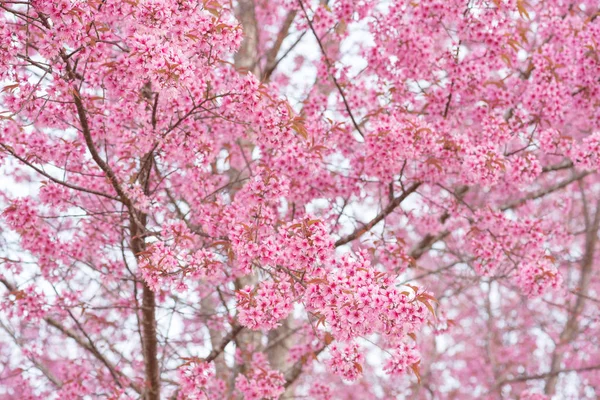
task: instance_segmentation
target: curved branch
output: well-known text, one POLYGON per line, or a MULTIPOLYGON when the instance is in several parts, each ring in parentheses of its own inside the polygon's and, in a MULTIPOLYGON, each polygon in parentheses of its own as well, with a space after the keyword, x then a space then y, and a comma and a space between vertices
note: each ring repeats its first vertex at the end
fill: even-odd
POLYGON ((384 219, 390 214, 411 194, 416 191, 418 187, 423 183, 421 182, 415 182, 398 197, 392 201, 374 218, 364 226, 356 230, 351 234, 340 239, 335 243, 335 247, 339 247, 359 238, 364 234, 369 231, 378 223, 384 219))
POLYGON ((316 40, 324 58, 329 76, 331 77, 334 84, 338 90, 343 101, 345 108, 348 113, 353 125, 362 138, 364 139, 364 135, 352 112, 349 104, 342 88, 335 76, 331 73, 332 65, 327 55, 326 51, 322 42, 315 30, 311 20, 308 15, 305 8, 302 0, 298 0, 299 4, 307 21, 308 25, 316 40))
MULTIPOLYGON (((97 359, 105 365, 119 386, 120 384, 117 379, 117 375, 125 379, 129 382, 129 386, 138 393, 141 393, 141 389, 128 377, 121 372, 117 370, 115 366, 103 355, 96 348, 88 337, 89 343, 81 337, 75 332, 64 326, 52 317, 44 317, 44 321, 68 337, 72 339, 80 346, 92 354, 97 359)), ((11 292, 16 290, 15 286, 4 278, 0 278, 0 282, 11 292)))
POLYGON ((585 171, 576 174, 569 178, 565 180, 547 188, 531 193, 524 197, 513 201, 506 204, 499 209, 502 211, 506 211, 506 210, 520 206, 530 200, 534 200, 545 196, 551 193, 564 188, 573 183, 593 173, 595 171, 585 171))
POLYGON ((227 345, 236 338, 239 333, 245 328, 240 325, 234 325, 232 329, 222 340, 218 347, 212 350, 210 354, 203 360, 207 363, 212 361, 218 357, 224 350, 227 345))
POLYGON ((0 143, 0 146, 6 150, 9 154, 17 159, 24 164, 31 168, 38 173, 48 179, 56 183, 71 189, 74 190, 87 193, 92 194, 112 200, 120 200, 115 197, 108 194, 90 189, 85 188, 62 181, 50 175, 34 165, 15 153, 10 147, 4 144, 0 143))

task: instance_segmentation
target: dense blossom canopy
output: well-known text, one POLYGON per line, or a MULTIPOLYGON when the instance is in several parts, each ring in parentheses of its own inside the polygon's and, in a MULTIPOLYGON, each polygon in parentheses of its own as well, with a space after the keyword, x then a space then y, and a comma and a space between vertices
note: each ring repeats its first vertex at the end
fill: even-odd
POLYGON ((593 399, 600 396, 600 292, 598 234, 600 218, 600 16, 598 0, 21 0, 0 2, 0 397, 4 399, 378 399, 593 399))

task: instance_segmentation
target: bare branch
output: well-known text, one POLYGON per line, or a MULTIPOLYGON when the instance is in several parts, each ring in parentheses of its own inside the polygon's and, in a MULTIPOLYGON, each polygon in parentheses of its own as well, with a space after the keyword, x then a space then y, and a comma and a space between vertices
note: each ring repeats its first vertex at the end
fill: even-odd
POLYGON ((222 340, 219 346, 212 350, 210 354, 203 360, 208 363, 212 361, 218 357, 224 350, 227 345, 236 338, 239 333, 245 328, 240 325, 234 325, 232 329, 222 340))
MULTIPOLYGON (((91 354, 105 365, 117 383, 120 385, 117 376, 118 375, 125 379, 129 382, 129 386, 138 393, 141 393, 141 389, 125 375, 121 372, 117 370, 113 363, 112 363, 103 355, 99 351, 93 344, 88 337, 89 342, 85 340, 75 332, 68 328, 67 328, 55 319, 51 317, 45 317, 44 320, 48 324, 58 330, 66 336, 72 339, 80 346, 91 354)), ((16 290, 15 286, 4 278, 0 278, 0 282, 11 292, 16 290)))
POLYGON ((572 183, 577 181, 593 173, 593 171, 585 171, 573 175, 572 177, 549 187, 535 192, 533 192, 522 198, 513 201, 506 204, 500 208, 501 211, 505 211, 522 205, 528 201, 537 199, 545 196, 553 192, 557 191, 566 187, 572 183))
POLYGON ((262 75, 262 81, 267 82, 274 71, 278 63, 277 56, 285 38, 287 37, 290 28, 296 16, 296 10, 291 10, 293 11, 288 12, 287 16, 280 29, 274 43, 271 48, 268 52, 266 58, 266 65, 265 70, 262 75))
POLYGON ((415 182, 405 191, 400 196, 396 198, 392 201, 374 218, 364 226, 356 230, 351 234, 340 239, 335 243, 335 247, 339 247, 359 238, 365 233, 369 231, 378 223, 384 219, 390 214, 411 194, 416 191, 421 184, 421 182, 415 182))
POLYGON ((332 64, 328 57, 325 49, 321 40, 315 30, 311 20, 308 15, 305 8, 302 0, 298 0, 299 4, 307 21, 308 25, 314 36, 318 44, 323 56, 330 76, 334 84, 338 90, 340 94, 344 104, 345 108, 348 113, 351 120, 355 128, 362 138, 364 138, 364 135, 352 112, 343 90, 337 79, 333 73, 331 73, 331 69, 333 68, 332 64))
POLYGON ((568 368, 540 374, 536 375, 530 375, 520 376, 515 378, 503 380, 498 384, 499 386, 512 383, 523 382, 533 380, 541 380, 546 379, 550 377, 555 377, 559 375, 564 373, 577 372, 585 372, 592 371, 600 369, 600 364, 590 366, 578 368, 568 368))

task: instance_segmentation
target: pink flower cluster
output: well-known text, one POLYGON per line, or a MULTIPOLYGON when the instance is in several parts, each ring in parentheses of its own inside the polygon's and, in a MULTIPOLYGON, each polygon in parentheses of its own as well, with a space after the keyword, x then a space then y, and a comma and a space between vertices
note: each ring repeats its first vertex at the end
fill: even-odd
POLYGON ((354 343, 349 343, 345 345, 332 344, 329 350, 331 358, 328 360, 327 364, 332 371, 344 379, 350 381, 354 381, 361 377, 363 373, 363 369, 364 357, 360 350, 358 345, 354 343))
POLYGON ((541 295, 548 289, 556 287, 563 281, 555 265, 556 260, 548 253, 548 249, 552 243, 552 237, 556 235, 561 236, 561 228, 537 219, 510 220, 504 213, 488 211, 478 213, 477 223, 473 226, 468 234, 470 250, 475 258, 473 264, 476 272, 481 275, 492 275, 506 271, 514 270, 515 282, 527 296, 532 297, 541 295))
POLYGON ((600 188, 600 17, 597 0, 410 0, 260 0, 25 0, 0 2, 0 210, 0 307, 10 321, 8 335, 0 335, 0 398, 151 398, 150 385, 162 396, 189 399, 308 397, 322 400, 414 396, 473 398, 496 394, 541 400, 547 397, 523 390, 531 383, 510 378, 547 372, 548 399, 572 392, 583 398, 599 378, 587 362, 598 357, 600 332, 593 301, 600 289, 594 269, 600 255, 593 230, 600 188), (551 388, 555 366, 567 368, 574 377, 567 388, 551 388), (185 357, 199 348, 219 354, 212 363, 185 357), (421 391, 399 375, 412 370, 419 380, 419 367, 424 371, 421 391), (551 303, 533 299, 563 285, 579 300, 558 289, 551 303), (551 355, 539 333, 561 344, 551 355), (365 362, 374 351, 382 352, 377 366, 365 362), (147 379, 158 361, 159 380, 147 379))
POLYGON ((402 341, 392 352, 392 356, 385 362, 384 371, 391 375, 400 375, 406 373, 406 370, 411 367, 416 368, 416 367, 420 361, 421 357, 418 351, 415 347, 403 342, 402 341))
POLYGON ((408 291, 397 289, 391 276, 382 272, 378 272, 371 264, 367 255, 360 252, 354 260, 348 255, 335 262, 333 270, 322 273, 322 277, 313 279, 306 292, 306 304, 309 309, 321 316, 322 320, 330 326, 333 336, 338 340, 347 341, 376 332, 391 337, 403 337, 407 334, 418 331, 427 318, 427 307, 408 291))
POLYGON ((332 400, 333 398, 332 389, 326 384, 318 382, 314 382, 316 383, 312 384, 309 390, 309 394, 310 398, 317 400, 332 400))
POLYGON ((252 400, 269 399, 278 399, 284 392, 285 379, 282 373, 271 369, 269 364, 264 355, 256 352, 253 356, 252 361, 249 367, 249 371, 244 375, 239 374, 235 381, 235 388, 242 394, 244 399, 252 400))
POLYGON ((547 400, 550 398, 549 397, 543 394, 539 393, 534 393, 536 392, 529 390, 525 390, 527 391, 522 392, 519 397, 519 400, 547 400))
POLYGON ((555 266, 546 258, 534 262, 522 263, 518 268, 518 272, 515 280, 517 284, 526 296, 530 297, 536 297, 541 295, 550 289, 556 289, 562 284, 562 277, 555 266))
POLYGON ((0 305, 1 309, 7 312, 9 317, 17 317, 27 321, 37 321, 43 318, 50 309, 49 302, 39 288, 31 285, 23 289, 16 290, 7 295, 0 305))
POLYGON ((186 286, 183 281, 187 276, 196 279, 213 279, 220 274, 218 267, 221 263, 218 259, 216 254, 205 248, 194 250, 194 243, 199 239, 182 223, 166 224, 161 235, 163 240, 153 243, 141 256, 141 261, 139 266, 145 281, 155 291, 174 285, 180 290, 185 290, 186 286))
POLYGON ((178 400, 209 400, 217 398, 222 398, 225 396, 226 384, 215 376, 214 366, 197 359, 191 359, 177 369, 180 386, 180 390, 178 394, 178 400))
POLYGON ((237 292, 238 317, 240 324, 254 330, 269 330, 278 326, 280 321, 289 315, 293 308, 293 302, 290 301, 290 297, 294 297, 292 290, 292 285, 286 281, 272 282, 274 281, 265 281, 260 283, 254 288, 248 286, 237 292))

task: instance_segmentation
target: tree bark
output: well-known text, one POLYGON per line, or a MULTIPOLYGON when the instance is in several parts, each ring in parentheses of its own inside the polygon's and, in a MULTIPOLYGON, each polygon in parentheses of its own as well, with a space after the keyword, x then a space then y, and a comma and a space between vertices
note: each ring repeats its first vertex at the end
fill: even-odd
POLYGON ((258 30, 255 13, 255 5, 253 0, 239 0, 235 13, 237 18, 242 24, 244 38, 239 49, 234 58, 234 64, 236 69, 251 72, 258 77, 260 76, 259 72, 258 57, 258 30))
MULTIPOLYGON (((143 350, 145 369, 145 379, 146 383, 145 394, 145 400, 160 400, 160 378, 158 358, 158 349, 157 332, 155 310, 156 306, 155 295, 151 289, 144 281, 142 295, 142 330, 143 350)), ((139 235, 142 233, 131 217, 130 224, 131 248, 139 264, 139 256, 145 249, 145 240, 139 235)), ((137 218, 145 228, 147 217, 143 213, 137 218)))
POLYGON ((559 371, 564 357, 564 346, 573 341, 577 336, 579 332, 579 316, 583 310, 593 270, 594 258, 598 236, 598 232, 600 225, 600 198, 596 204, 596 208, 593 221, 589 224, 589 214, 587 209, 585 209, 587 230, 586 235, 585 251, 581 265, 581 274, 578 287, 581 295, 577 297, 574 307, 560 336, 557 344, 552 356, 550 372, 548 374, 549 378, 546 382, 545 389, 545 393, 550 397, 555 394, 559 375, 559 371))

